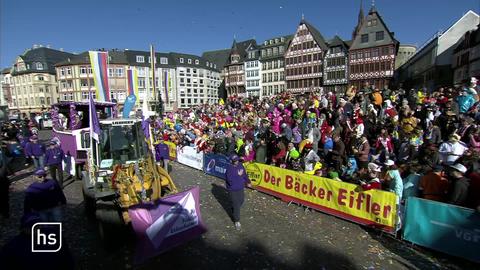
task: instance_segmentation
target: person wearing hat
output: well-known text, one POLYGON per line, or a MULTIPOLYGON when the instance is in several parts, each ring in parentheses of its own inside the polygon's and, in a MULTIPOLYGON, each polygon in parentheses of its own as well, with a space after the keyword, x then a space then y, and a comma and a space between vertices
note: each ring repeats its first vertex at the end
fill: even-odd
POLYGON ((456 164, 448 166, 451 170, 449 174, 449 178, 453 184, 453 191, 452 191, 449 199, 449 203, 460 206, 466 206, 469 190, 470 183, 470 179, 465 176, 467 169, 465 166, 457 162, 456 164))
POLYGON ((449 185, 448 179, 445 178, 443 172, 443 166, 438 165, 433 168, 433 170, 421 177, 418 188, 420 197, 425 199, 437 201, 442 202, 446 201, 446 197, 448 193, 449 185))
POLYGON ((399 204, 403 197, 403 181, 401 177, 400 173, 396 166, 394 161, 389 159, 383 164, 386 166, 387 170, 385 177, 385 181, 386 180, 390 182, 389 186, 388 191, 395 193, 397 196, 397 204, 399 204))
POLYGON ((226 187, 229 193, 232 206, 232 215, 234 224, 236 229, 239 230, 241 229, 240 218, 240 210, 244 202, 244 190, 245 186, 252 187, 246 171, 239 158, 237 155, 232 155, 231 160, 232 163, 227 167, 226 174, 226 187))
POLYGON ((45 168, 48 169, 52 178, 59 183, 60 187, 64 188, 63 187, 63 173, 62 162, 64 158, 64 154, 63 150, 59 147, 55 141, 50 141, 47 149, 45 153, 45 168))
POLYGON ((313 150, 312 144, 306 144, 302 153, 304 153, 304 157, 305 171, 307 174, 313 174, 314 172, 314 167, 317 162, 320 162, 320 158, 317 153, 313 150))
POLYGON ((34 135, 30 137, 30 141, 26 145, 25 151, 26 155, 32 159, 34 163, 34 165, 37 170, 40 169, 44 169, 44 164, 45 146, 41 143, 38 140, 38 136, 34 135))
POLYGON ((46 172, 41 169, 35 172, 34 175, 37 181, 32 183, 25 191, 24 208, 25 213, 37 213, 44 222, 60 222, 62 219, 61 210, 60 206, 66 204, 66 199, 62 190, 57 181, 46 178, 46 172))
POLYGON ((448 141, 441 144, 439 148, 440 158, 441 162, 446 163, 444 164, 450 165, 454 164, 464 153, 468 148, 464 143, 459 140, 461 139, 459 135, 454 133, 450 136, 448 141))

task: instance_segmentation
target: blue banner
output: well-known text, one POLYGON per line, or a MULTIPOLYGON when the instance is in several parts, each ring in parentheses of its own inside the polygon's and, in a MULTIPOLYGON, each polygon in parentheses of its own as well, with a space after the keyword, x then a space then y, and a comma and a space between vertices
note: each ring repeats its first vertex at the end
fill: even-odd
POLYGON ((134 107, 136 102, 136 97, 133 93, 126 98, 126 99, 124 103, 123 113, 123 117, 124 119, 128 119, 130 113, 134 107))
POLYGON ((207 174, 215 176, 221 178, 225 180, 226 178, 226 171, 230 163, 228 158, 227 157, 223 155, 213 154, 206 154, 204 157, 204 172, 207 174))
POLYGON ((419 245, 430 248, 452 255, 460 257, 476 262, 480 262, 480 214, 472 209, 465 208, 439 202, 410 197, 407 202, 403 239, 419 245))

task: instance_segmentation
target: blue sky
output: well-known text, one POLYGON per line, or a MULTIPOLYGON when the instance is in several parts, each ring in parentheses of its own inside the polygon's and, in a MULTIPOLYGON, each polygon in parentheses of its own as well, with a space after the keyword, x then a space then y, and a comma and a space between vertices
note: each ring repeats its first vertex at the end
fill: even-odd
MULTIPOLYGON (((234 35, 241 40, 255 37, 259 43, 268 38, 293 33, 302 15, 327 38, 337 34, 348 40, 356 23, 360 0, 338 0, 332 1, 310 0, 243 0, 239 1, 221 0, 169 0, 165 1, 143 0, 85 0, 79 1, 57 0, 0 0, 0 67, 11 66, 15 57, 34 44, 50 45, 54 48, 63 48, 68 51, 77 53, 96 48, 110 48, 147 50, 150 43, 154 44, 157 51, 167 52, 172 51, 196 54, 200 54, 204 51, 230 47, 234 35)), ((401 43, 416 44, 420 45, 438 30, 446 28, 470 9, 477 12, 480 8, 479 0, 376 0, 375 5, 389 27, 401 43)), ((365 12, 370 9, 371 1, 363 1, 365 12)))

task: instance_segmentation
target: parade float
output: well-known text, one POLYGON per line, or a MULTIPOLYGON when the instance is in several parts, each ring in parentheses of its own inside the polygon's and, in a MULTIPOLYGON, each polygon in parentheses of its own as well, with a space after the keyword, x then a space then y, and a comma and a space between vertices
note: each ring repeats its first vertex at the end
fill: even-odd
MULTIPOLYGON (((98 140, 92 140, 89 116, 90 106, 88 102, 62 102, 52 106, 53 130, 53 137, 57 138, 67 157, 67 163, 71 164, 71 172, 83 182, 83 192, 85 208, 88 214, 98 220, 100 236, 106 241, 111 237, 112 227, 130 223, 128 209, 134 205, 156 201, 168 194, 178 192, 168 173, 161 166, 157 165, 151 153, 151 143, 145 137, 141 119, 125 119, 118 117, 116 103, 102 102, 95 102, 95 110, 98 117, 100 132, 98 140)), ((70 165, 66 164, 67 170, 70 165)))

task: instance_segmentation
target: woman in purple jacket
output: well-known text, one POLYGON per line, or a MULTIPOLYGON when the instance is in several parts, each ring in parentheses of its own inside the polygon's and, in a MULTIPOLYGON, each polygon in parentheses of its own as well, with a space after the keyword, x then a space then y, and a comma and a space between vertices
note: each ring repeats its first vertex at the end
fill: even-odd
POLYGON ((245 186, 251 187, 250 181, 248 178, 247 173, 243 165, 239 162, 239 158, 236 154, 231 157, 232 164, 229 165, 226 172, 226 187, 229 192, 230 197, 232 205, 233 217, 234 224, 236 229, 239 230, 241 229, 240 218, 240 210, 244 202, 244 190, 245 186))

